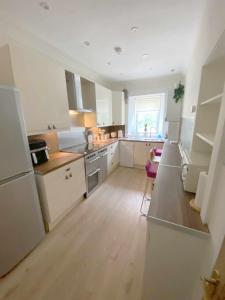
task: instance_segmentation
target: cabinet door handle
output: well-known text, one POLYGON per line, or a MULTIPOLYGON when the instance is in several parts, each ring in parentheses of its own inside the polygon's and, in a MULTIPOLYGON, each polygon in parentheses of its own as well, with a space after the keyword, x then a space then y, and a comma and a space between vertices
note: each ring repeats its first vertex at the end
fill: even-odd
POLYGON ((72 173, 71 174, 70 172, 69 177, 72 177, 72 173))
POLYGON ((53 129, 56 129, 56 127, 53 123, 53 129))
POLYGON ((52 128, 52 127, 49 123, 48 128, 50 131, 52 128))
POLYGON ((67 176, 66 174, 65 179, 68 180, 69 178, 68 174, 67 176))

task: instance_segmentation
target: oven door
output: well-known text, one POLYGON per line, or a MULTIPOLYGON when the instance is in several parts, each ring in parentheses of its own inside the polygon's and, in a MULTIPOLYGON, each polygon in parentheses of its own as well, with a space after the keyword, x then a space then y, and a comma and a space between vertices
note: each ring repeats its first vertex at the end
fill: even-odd
POLYGON ((97 168, 97 169, 88 174, 87 175, 86 179, 87 183, 87 190, 86 197, 87 197, 93 192, 94 192, 99 185, 100 183, 100 168, 97 168))

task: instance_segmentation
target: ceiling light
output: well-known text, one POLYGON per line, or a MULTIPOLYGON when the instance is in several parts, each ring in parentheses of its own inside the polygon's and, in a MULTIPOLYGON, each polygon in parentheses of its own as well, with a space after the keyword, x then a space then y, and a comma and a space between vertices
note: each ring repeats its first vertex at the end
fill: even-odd
POLYGON ((88 41, 84 41, 84 45, 86 46, 90 46, 90 42, 88 41))
POLYGON ((135 32, 138 31, 138 27, 134 26, 135 27, 131 27, 131 31, 135 32))
POLYGON ((44 2, 41 2, 39 3, 40 7, 41 7, 46 10, 49 10, 50 8, 48 4, 49 3, 42 1, 44 2))
POLYGON ((119 56, 121 54, 122 50, 122 48, 118 46, 116 46, 115 48, 114 46, 114 50, 119 56))
POLYGON ((144 59, 149 57, 149 54, 145 53, 147 54, 143 54, 142 56, 144 59))

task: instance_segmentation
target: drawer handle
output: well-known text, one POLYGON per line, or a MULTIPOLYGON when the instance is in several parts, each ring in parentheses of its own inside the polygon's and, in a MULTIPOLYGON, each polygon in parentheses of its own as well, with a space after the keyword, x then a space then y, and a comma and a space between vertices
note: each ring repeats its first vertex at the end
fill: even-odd
POLYGON ((68 174, 67 176, 66 174, 65 179, 68 180, 69 178, 68 174))
POLYGON ((69 175, 70 179, 72 177, 72 173, 70 173, 69 175))
POLYGON ((68 168, 67 167, 66 172, 70 171, 70 168, 68 168))

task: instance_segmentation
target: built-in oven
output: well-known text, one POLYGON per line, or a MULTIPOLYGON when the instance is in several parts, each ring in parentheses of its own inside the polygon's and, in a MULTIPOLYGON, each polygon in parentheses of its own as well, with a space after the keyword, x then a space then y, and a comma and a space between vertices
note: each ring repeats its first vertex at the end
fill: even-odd
POLYGON ((100 183, 100 167, 99 162, 100 156, 97 151, 95 152, 85 156, 85 165, 86 177, 87 191, 85 196, 87 197, 93 192, 96 190, 100 183))

